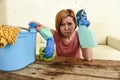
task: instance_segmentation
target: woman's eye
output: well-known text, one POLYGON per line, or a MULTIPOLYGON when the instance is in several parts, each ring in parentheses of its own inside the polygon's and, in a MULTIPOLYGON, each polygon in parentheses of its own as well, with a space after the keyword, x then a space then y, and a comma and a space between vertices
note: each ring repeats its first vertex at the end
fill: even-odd
POLYGON ((69 26, 73 25, 71 24, 73 23, 68 23, 69 26))
POLYGON ((64 26, 66 24, 62 24, 59 26, 64 26))

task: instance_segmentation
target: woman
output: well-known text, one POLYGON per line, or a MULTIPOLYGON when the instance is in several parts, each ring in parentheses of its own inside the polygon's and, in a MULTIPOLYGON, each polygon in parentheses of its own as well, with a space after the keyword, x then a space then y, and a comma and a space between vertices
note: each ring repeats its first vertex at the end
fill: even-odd
MULTIPOLYGON (((51 30, 49 31, 51 31, 54 38, 54 39, 56 46, 56 50, 57 56, 72 57, 77 58, 81 58, 83 56, 84 59, 88 61, 92 60, 92 56, 93 52, 92 53, 92 48, 81 48, 80 41, 79 43, 78 33, 75 29, 77 28, 77 24, 75 14, 73 10, 71 9, 65 9, 67 10, 62 10, 57 13, 56 17, 55 26, 56 30, 49 29, 51 30)), ((36 23, 39 25, 36 27, 36 30, 39 32, 42 32, 40 31, 46 28, 45 26, 39 23, 35 22, 36 23)))

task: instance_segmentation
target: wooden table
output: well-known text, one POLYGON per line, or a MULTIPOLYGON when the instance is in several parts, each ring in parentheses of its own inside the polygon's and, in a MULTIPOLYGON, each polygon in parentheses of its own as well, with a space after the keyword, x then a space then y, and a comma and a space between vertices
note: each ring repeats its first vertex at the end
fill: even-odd
POLYGON ((120 80, 120 61, 101 60, 95 60, 88 62, 90 61, 84 61, 80 59, 60 57, 59 57, 54 60, 55 61, 47 62, 43 61, 37 58, 35 63, 30 65, 23 69, 17 71, 11 72, 0 71, 0 80, 120 80))

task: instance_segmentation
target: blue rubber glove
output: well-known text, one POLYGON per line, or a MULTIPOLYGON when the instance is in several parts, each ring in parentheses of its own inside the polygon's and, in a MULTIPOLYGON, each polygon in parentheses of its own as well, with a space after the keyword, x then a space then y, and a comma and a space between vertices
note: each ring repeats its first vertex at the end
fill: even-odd
POLYGON ((80 9, 82 10, 78 11, 76 15, 77 19, 78 27, 80 27, 80 25, 86 25, 84 26, 89 27, 90 23, 89 19, 88 21, 87 18, 87 14, 84 9, 80 9))
POLYGON ((51 37, 47 39, 47 42, 46 47, 44 53, 45 51, 44 57, 47 58, 51 58, 53 56, 54 52, 54 39, 55 38, 51 37))

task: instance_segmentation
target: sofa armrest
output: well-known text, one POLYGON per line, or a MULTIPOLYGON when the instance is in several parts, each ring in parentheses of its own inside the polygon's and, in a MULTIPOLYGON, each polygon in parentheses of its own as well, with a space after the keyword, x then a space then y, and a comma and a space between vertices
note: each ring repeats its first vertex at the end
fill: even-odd
POLYGON ((120 35, 108 35, 107 38, 107 44, 112 47, 120 51, 120 35))

